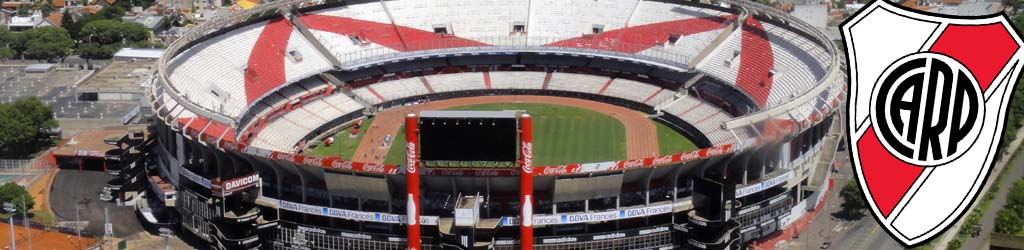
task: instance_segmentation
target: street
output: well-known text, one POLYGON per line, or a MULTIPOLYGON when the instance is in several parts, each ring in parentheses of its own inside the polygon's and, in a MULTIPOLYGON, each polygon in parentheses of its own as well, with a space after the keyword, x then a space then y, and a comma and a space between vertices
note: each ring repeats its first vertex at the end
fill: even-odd
POLYGON ((832 215, 841 210, 842 199, 840 192, 843 186, 849 181, 853 181, 853 168, 849 159, 849 153, 844 150, 837 152, 836 159, 841 165, 838 172, 833 175, 835 186, 821 213, 814 218, 799 238, 791 240, 785 249, 820 249, 826 241, 831 243, 828 249, 858 250, 863 249, 879 250, 904 249, 901 245, 886 233, 867 211, 859 220, 853 221, 840 220, 832 215))

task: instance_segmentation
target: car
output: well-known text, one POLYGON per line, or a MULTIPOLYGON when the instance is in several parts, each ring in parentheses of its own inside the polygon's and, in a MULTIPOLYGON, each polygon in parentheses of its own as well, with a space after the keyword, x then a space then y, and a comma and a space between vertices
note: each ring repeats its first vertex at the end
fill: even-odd
POLYGON ((831 243, 830 241, 827 241, 823 243, 820 247, 820 249, 828 249, 830 247, 831 243))

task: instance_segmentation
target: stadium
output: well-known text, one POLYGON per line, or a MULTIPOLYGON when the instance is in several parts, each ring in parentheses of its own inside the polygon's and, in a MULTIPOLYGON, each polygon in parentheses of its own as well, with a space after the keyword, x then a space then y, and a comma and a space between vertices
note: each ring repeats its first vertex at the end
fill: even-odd
MULTIPOLYGON (((174 229, 216 249, 730 249, 768 245, 799 231, 820 207, 831 187, 831 167, 842 129, 839 112, 846 90, 845 64, 835 45, 818 30, 774 8, 746 1, 588 0, 470 0, 306 1, 286 0, 270 2, 214 19, 195 28, 168 47, 147 92, 153 118, 149 176, 128 181, 150 181, 145 208, 138 210, 149 226, 174 229)), ((140 174, 133 164, 123 166, 122 175, 140 174)))

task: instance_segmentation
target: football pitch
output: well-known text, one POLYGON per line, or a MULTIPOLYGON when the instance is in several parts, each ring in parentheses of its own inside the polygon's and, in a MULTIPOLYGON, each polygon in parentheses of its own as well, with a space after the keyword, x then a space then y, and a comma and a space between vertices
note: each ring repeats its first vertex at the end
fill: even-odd
MULTIPOLYGON (((627 159, 627 144, 625 128, 618 120, 596 111, 571 106, 533 103, 490 103, 455 107, 446 110, 523 110, 534 116, 534 162, 536 166, 609 161, 627 159)), ((698 149, 692 142, 680 134, 660 123, 653 121, 657 127, 660 154, 670 154, 698 149)), ((347 129, 335 136, 335 145, 328 147, 318 147, 311 150, 307 154, 324 157, 335 155, 347 159, 351 157, 362 138, 362 133, 355 139, 348 138, 347 129)), ((405 164, 405 151, 402 143, 392 143, 384 163, 389 164, 405 164)), ((394 135, 395 141, 404 141, 404 126, 394 135)), ((363 123, 363 128, 368 128, 372 122, 371 118, 363 123)))

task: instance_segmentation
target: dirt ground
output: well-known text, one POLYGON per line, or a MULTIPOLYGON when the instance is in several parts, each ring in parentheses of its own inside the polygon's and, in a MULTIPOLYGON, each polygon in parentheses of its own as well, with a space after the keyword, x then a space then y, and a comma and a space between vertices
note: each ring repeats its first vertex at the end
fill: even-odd
MULTIPOLYGON (((61 232, 31 229, 32 250, 54 250, 77 249, 82 249, 96 242, 97 239, 83 237, 80 241, 76 235, 60 233, 61 232)), ((19 226, 15 225, 15 235, 16 247, 19 249, 29 249, 28 232, 23 225, 19 226)), ((11 229, 10 224, 4 222, 0 224, 0 248, 9 249, 11 238, 10 240, 11 229)))
POLYGON ((49 203, 49 197, 50 187, 57 170, 56 169, 39 176, 37 180, 29 186, 27 190, 32 197, 35 202, 34 209, 39 210, 47 211, 51 211, 49 203))
MULTIPOLYGON (((404 123, 404 118, 406 114, 419 112, 423 110, 437 110, 468 105, 492 103, 539 103, 565 105, 589 109, 607 115, 620 121, 625 127, 627 142, 627 157, 633 159, 656 156, 659 152, 656 126, 653 122, 640 112, 619 106, 593 101, 572 98, 545 96, 482 96, 476 97, 460 98, 429 102, 423 104, 393 108, 378 113, 371 126, 353 155, 353 161, 375 163, 383 163, 390 147, 382 147, 381 142, 387 134, 395 135, 404 123)), ((405 138, 394 138, 393 141, 401 141, 405 138)))

